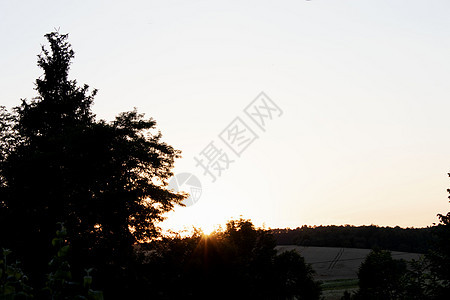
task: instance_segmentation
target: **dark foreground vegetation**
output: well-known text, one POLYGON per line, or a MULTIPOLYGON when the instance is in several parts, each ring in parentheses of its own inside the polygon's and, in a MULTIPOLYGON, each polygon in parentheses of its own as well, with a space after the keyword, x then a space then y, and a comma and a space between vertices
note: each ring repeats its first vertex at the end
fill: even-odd
POLYGON ((419 253, 426 253, 432 245, 433 241, 433 232, 437 227, 417 228, 381 227, 373 225, 369 226, 356 226, 346 225, 344 226, 304 226, 293 229, 271 229, 270 231, 274 236, 278 245, 288 245, 353 248, 372 249, 377 248, 397 251, 419 253))
POLYGON ((61 224, 52 243, 54 247, 53 256, 46 268, 47 272, 38 272, 34 275, 46 280, 41 287, 34 282, 30 283, 26 272, 16 260, 17 256, 9 250, 3 249, 3 258, 0 262, 0 299, 105 299, 269 299, 319 299, 321 291, 320 283, 313 279, 314 271, 296 251, 287 251, 277 255, 275 242, 272 235, 261 229, 256 229, 249 220, 240 219, 228 222, 225 230, 207 236, 198 230, 190 237, 165 236, 151 242, 136 245, 132 256, 127 258, 129 262, 126 268, 119 268, 115 265, 104 265, 96 264, 94 268, 85 269, 84 275, 77 280, 76 268, 71 267, 72 251, 65 227, 61 224), (102 288, 95 291, 94 286, 102 288))
POLYGON ((210 299, 290 299, 294 296, 298 299, 319 299, 320 291, 320 284, 314 281, 312 269, 296 251, 288 251, 277 255, 275 242, 272 235, 263 230, 255 229, 250 221, 242 220, 231 221, 227 224, 226 229, 207 236, 197 233, 190 237, 166 237, 161 240, 140 247, 142 262, 143 274, 148 274, 146 285, 149 289, 148 293, 156 296, 160 295, 167 299, 179 299, 203 297, 210 299), (176 289, 170 288, 176 285, 176 289))
MULTIPOLYGON (((69 68, 74 55, 66 35, 54 32, 46 35, 50 48, 43 47, 37 65, 43 69, 43 75, 35 81, 38 95, 30 101, 24 100, 11 112, 2 107, 0 111, 0 245, 0 299, 276 299, 320 299, 320 283, 314 281, 312 269, 297 252, 276 253, 274 233, 279 241, 283 238, 282 232, 270 232, 255 228, 249 220, 230 221, 225 230, 206 236, 198 232, 190 237, 162 237, 158 225, 164 214, 180 204, 186 196, 166 189, 175 160, 181 153, 161 140, 161 134, 155 130, 156 122, 134 111, 119 114, 113 122, 97 120, 90 109, 97 90, 90 92, 87 85, 79 87, 76 81, 68 79, 69 68)), ((449 241, 450 215, 440 215, 440 223, 434 231, 433 245, 424 260, 408 269, 402 261, 393 260, 389 253, 380 250, 372 253, 361 267, 359 275, 360 291, 353 295, 347 294, 346 298, 371 299, 441 299, 450 293, 450 250, 449 241)), ((333 233, 312 232, 307 228, 300 228, 293 239, 300 243, 340 243, 333 233)), ((342 247, 384 245, 383 234, 369 227, 372 234, 345 238, 342 247)), ((409 243, 401 238, 399 244, 387 248, 408 247, 409 243)), ((419 250, 429 247, 418 244, 419 250)))

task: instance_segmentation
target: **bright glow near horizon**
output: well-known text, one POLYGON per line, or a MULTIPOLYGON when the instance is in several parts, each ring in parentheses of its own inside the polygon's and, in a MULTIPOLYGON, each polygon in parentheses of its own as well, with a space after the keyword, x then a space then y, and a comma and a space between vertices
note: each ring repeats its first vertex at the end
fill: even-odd
POLYGON ((0 104, 11 107, 19 104, 19 98, 34 98, 33 82, 42 73, 36 66, 36 56, 46 39, 42 36, 56 28, 67 34, 76 54, 70 77, 100 90, 93 108, 98 117, 110 120, 120 112, 134 108, 156 119, 166 141, 183 152, 183 158, 177 161, 175 172, 194 172, 202 182, 203 194, 197 204, 171 212, 163 227, 177 229, 194 225, 211 232, 215 225, 240 216, 252 219, 257 226, 276 227, 328 224, 426 226, 438 221, 435 214, 449 211, 446 188, 450 186, 447 174, 450 170, 449 110, 450 79, 450 1, 381 0, 365 1, 298 1, 226 1, 131 1, 125 2, 55 1, 0 3, 0 38, 2 45, 0 60, 0 104), (283 110, 283 115, 269 123, 265 133, 259 132, 260 137, 213 183, 195 165, 194 158, 227 126, 260 91, 266 92, 283 110))

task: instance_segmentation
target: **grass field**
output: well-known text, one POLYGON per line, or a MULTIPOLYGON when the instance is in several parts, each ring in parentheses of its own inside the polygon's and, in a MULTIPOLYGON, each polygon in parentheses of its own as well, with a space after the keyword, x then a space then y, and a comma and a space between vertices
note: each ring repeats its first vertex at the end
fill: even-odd
POLYGON ((351 293, 357 291, 358 287, 358 280, 356 279, 339 279, 337 280, 332 280, 323 282, 322 287, 322 295, 325 299, 330 300, 336 300, 341 299, 341 298, 344 294, 345 290, 351 293))
MULTIPOLYGON (((338 299, 342 296, 345 290, 351 292, 356 290, 358 286, 357 273, 359 267, 371 250, 369 249, 344 248, 326 247, 309 247, 290 245, 285 246, 277 246, 277 250, 281 252, 290 250, 294 250, 298 252, 304 257, 306 262, 311 264, 316 273, 315 278, 323 282, 322 286, 323 290, 323 296, 328 300, 338 299)), ((403 259, 408 261, 419 258, 420 254, 415 253, 397 252, 393 251, 392 255, 394 259, 403 259)))

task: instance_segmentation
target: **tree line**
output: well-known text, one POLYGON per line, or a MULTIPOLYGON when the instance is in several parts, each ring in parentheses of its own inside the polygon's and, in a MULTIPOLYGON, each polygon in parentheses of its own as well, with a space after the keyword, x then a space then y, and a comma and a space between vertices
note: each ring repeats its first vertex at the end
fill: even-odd
POLYGON ((433 233, 437 227, 415 228, 383 227, 374 225, 366 226, 353 226, 349 225, 339 226, 334 225, 326 226, 304 226, 294 229, 270 229, 269 231, 273 234, 278 245, 293 245, 308 246, 331 247, 341 247, 371 249, 377 248, 397 251, 419 253, 426 253, 430 248, 433 242, 433 233))

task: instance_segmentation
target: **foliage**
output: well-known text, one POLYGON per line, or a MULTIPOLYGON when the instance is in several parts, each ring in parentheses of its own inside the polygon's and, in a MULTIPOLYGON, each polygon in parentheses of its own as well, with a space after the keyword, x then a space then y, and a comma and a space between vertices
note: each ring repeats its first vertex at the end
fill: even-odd
POLYGON ((72 274, 70 265, 68 261, 68 254, 70 250, 70 246, 66 240, 67 230, 61 222, 60 229, 56 231, 56 236, 52 241, 52 245, 57 248, 57 252, 48 264, 51 270, 47 277, 46 285, 42 292, 32 288, 25 283, 28 279, 20 267, 18 261, 14 264, 7 264, 7 258, 12 252, 7 249, 3 249, 3 258, 0 262, 1 266, 0 271, 0 299, 30 299, 34 298, 43 299, 61 300, 65 299, 69 300, 103 300, 103 292, 91 289, 92 277, 90 273, 92 269, 86 270, 87 275, 83 277, 83 284, 78 282, 72 281, 72 274))
POLYGON ((9 263, 11 252, 9 249, 2 249, 2 259, 0 259, 0 299, 29 299, 33 298, 32 291, 31 287, 27 285, 27 276, 23 272, 18 261, 13 263, 9 263))
MULTIPOLYGON (((435 239, 433 247, 427 256, 430 262, 430 267, 432 274, 436 276, 437 279, 435 289, 434 291, 437 297, 447 297, 450 293, 450 211, 446 215, 438 214, 438 217, 440 221, 434 234, 435 239)), ((450 193, 450 188, 446 191, 450 193)))
POLYGON ((418 299, 416 300, 425 299, 435 299, 434 294, 434 290, 437 283, 437 279, 432 272, 431 274, 429 267, 431 263, 429 261, 424 255, 417 260, 412 260, 409 264, 409 268, 406 273, 405 273, 399 289, 403 290, 402 294, 401 299, 412 299, 410 300, 418 299))
POLYGON ((358 275, 360 288, 356 294, 352 295, 347 292, 342 299, 396 299, 401 300, 444 299, 445 294, 442 293, 442 281, 430 268, 431 262, 426 256, 422 256, 417 260, 413 260, 407 263, 408 268, 405 268, 405 261, 392 259, 389 252, 377 250, 370 253, 361 267, 358 275))
POLYGON ((313 270, 298 253, 294 252, 277 253, 273 236, 264 230, 256 229, 249 220, 240 219, 228 222, 225 230, 218 231, 208 236, 203 235, 197 231, 192 237, 166 237, 160 241, 156 241, 146 246, 145 250, 140 250, 144 260, 141 273, 147 276, 146 281, 147 291, 153 298, 164 299, 206 299, 293 299, 319 299, 320 293, 320 283, 313 281, 313 270))
POLYGON ((277 290, 279 294, 274 296, 280 297, 282 299, 292 299, 292 297, 296 297, 296 299, 320 299, 320 290, 318 286, 319 283, 314 281, 313 276, 313 271, 311 266, 305 263, 304 258, 299 255, 296 251, 292 250, 281 253, 276 256, 274 261, 275 271, 275 275, 277 290))
POLYGON ((57 32, 53 32, 46 35, 50 48, 43 46, 37 64, 45 73, 35 81, 38 96, 29 101, 25 100, 10 114, 2 108, 1 136, 9 138, 1 142, 0 179, 0 235, 5 246, 16 250, 23 259, 24 267, 30 271, 30 278, 38 284, 43 284, 38 278, 50 257, 51 249, 48 242, 52 239, 55 223, 64 221, 68 228, 67 235, 70 239, 75 274, 81 274, 83 263, 98 267, 115 265, 117 269, 127 268, 133 256, 133 244, 140 240, 151 239, 159 233, 157 223, 163 219, 163 214, 169 211, 185 197, 180 194, 173 193, 166 188, 168 179, 173 175, 171 171, 175 159, 180 156, 180 152, 162 141, 161 133, 155 132, 156 122, 152 119, 146 119, 135 110, 119 114, 113 122, 97 121, 91 109, 96 90, 90 92, 87 84, 79 87, 76 81, 67 79, 74 52, 67 40, 68 36, 57 32), (31 254, 26 246, 31 244, 36 250, 31 254))
POLYGON ((68 254, 70 250, 70 246, 66 241, 67 231, 63 223, 60 223, 60 229, 56 231, 56 236, 52 241, 52 245, 57 249, 56 253, 49 263, 49 267, 53 270, 48 274, 46 285, 44 291, 48 298, 56 300, 61 299, 76 299, 103 300, 103 292, 95 290, 91 288, 93 279, 90 274, 93 270, 93 268, 86 270, 86 274, 83 278, 83 284, 73 281, 71 269, 68 259, 68 254))
MULTIPOLYGON (((18 134, 14 128, 17 121, 17 114, 11 113, 3 106, 0 106, 0 163, 2 163, 6 158, 14 149, 18 142, 18 134)), ((3 183, 3 179, 1 182, 3 183)))
POLYGON ((360 291, 358 292, 360 299, 398 299, 400 291, 398 287, 400 287, 402 278, 406 271, 406 262, 402 260, 394 260, 389 251, 381 250, 374 250, 369 254, 361 265, 358 274, 360 291))

